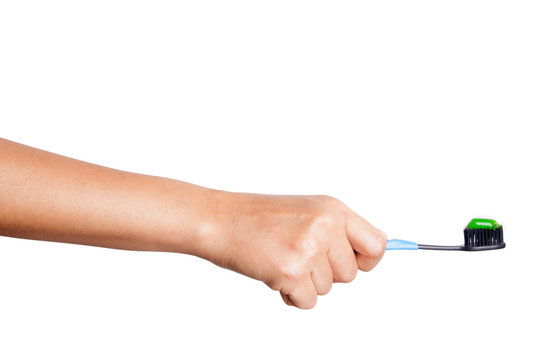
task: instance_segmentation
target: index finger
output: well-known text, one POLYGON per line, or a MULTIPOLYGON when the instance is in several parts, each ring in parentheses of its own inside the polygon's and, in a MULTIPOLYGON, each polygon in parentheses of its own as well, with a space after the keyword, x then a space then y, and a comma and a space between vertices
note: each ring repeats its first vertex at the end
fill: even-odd
POLYGON ((346 233, 349 241, 352 247, 355 251, 359 268, 364 271, 369 271, 375 267, 381 259, 385 251, 386 247, 387 235, 382 231, 376 228, 363 218, 349 209, 348 208, 345 214, 346 220, 346 233))

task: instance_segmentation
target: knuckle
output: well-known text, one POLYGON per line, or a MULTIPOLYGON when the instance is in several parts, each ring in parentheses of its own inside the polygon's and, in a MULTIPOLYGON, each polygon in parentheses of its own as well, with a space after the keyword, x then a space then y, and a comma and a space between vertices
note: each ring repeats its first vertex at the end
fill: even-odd
POLYGON ((339 200, 331 196, 327 195, 315 195, 314 198, 319 200, 320 201, 327 203, 336 203, 340 202, 339 200))
POLYGON ((299 263, 289 263, 280 267, 280 272, 282 275, 282 277, 288 280, 293 281, 297 281, 301 279, 306 275, 306 271, 304 267, 299 263))
POLYGON ((369 255, 376 258, 382 257, 386 249, 387 241, 387 235, 381 231, 377 230, 375 234, 373 234, 373 237, 368 249, 369 255))
POLYGON ((343 283, 347 283, 351 282, 355 279, 358 270, 356 266, 352 266, 354 267, 347 268, 340 272, 341 273, 337 275, 339 282, 343 283))
POLYGON ((312 230, 323 232, 329 232, 335 230, 339 224, 339 220, 337 216, 331 212, 326 211, 322 210, 314 213, 311 220, 311 225, 312 230))
POLYGON ((374 266, 366 264, 365 264, 360 267, 360 270, 364 272, 368 272, 372 270, 374 266))
POLYGON ((334 197, 327 195, 315 195, 317 196, 313 197, 321 203, 327 206, 332 206, 336 208, 343 207, 344 207, 344 203, 340 200, 334 197))
POLYGON ((332 286, 332 282, 330 282, 322 287, 317 293, 319 295, 324 295, 328 294, 331 290, 332 286))
POLYGON ((302 309, 311 309, 316 305, 317 301, 317 297, 315 296, 310 296, 309 298, 305 299, 304 299, 300 302, 298 307, 302 309))
POLYGON ((317 256, 321 250, 321 245, 319 241, 316 237, 312 236, 307 236, 300 239, 299 249, 301 253, 303 261, 306 261, 317 256))

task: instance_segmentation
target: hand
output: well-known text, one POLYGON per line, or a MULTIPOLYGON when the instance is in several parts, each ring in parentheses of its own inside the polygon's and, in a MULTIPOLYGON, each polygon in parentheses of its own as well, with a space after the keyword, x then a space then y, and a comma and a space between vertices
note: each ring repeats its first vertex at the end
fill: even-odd
POLYGON ((214 221, 213 231, 205 258, 221 266, 265 282, 271 289, 279 291, 286 304, 305 309, 312 308, 316 303, 317 295, 323 295, 329 292, 333 282, 351 282, 355 277, 358 270, 369 271, 379 262, 385 251, 387 237, 385 233, 374 227, 338 200, 327 196, 277 196, 218 192, 214 197, 212 212, 214 221))

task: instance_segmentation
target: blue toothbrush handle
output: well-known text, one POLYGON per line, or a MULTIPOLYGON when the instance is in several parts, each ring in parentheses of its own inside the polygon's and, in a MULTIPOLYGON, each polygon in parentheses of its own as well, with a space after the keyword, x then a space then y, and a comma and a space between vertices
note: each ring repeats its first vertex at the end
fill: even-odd
POLYGON ((418 250, 418 244, 414 242, 404 240, 396 239, 390 239, 392 240, 387 240, 387 245, 386 250, 418 250))

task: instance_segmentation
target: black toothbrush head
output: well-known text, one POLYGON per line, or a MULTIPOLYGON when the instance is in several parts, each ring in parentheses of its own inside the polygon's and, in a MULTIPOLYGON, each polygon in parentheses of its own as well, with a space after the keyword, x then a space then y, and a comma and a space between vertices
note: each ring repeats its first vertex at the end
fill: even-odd
POLYGON ((505 247, 506 245, 503 238, 503 227, 494 220, 488 219, 473 219, 464 230, 464 246, 462 250, 471 251, 478 251, 500 249, 505 247))

